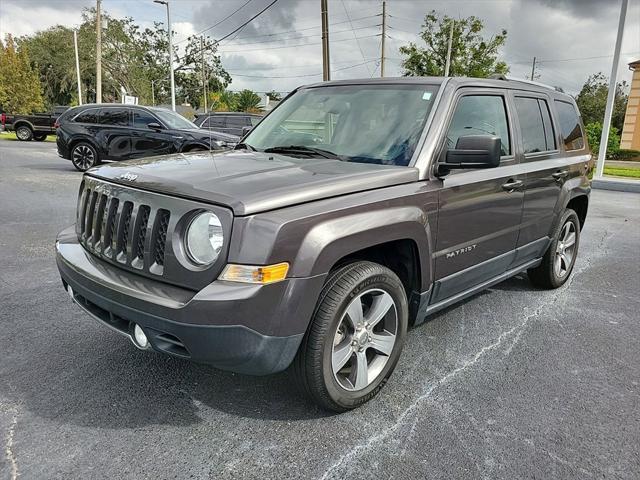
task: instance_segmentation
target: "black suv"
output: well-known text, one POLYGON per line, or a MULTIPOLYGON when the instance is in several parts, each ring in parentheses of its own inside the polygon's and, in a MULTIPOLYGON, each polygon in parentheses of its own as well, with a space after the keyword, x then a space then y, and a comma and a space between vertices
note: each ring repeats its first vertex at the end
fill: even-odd
POLYGON ((69 109, 58 120, 57 139, 58 155, 71 161, 77 170, 84 171, 98 164, 103 160, 125 160, 164 154, 232 148, 239 141, 237 137, 216 132, 204 132, 191 122, 173 111, 161 108, 114 104, 91 104, 69 109))
POLYGON ((257 114, 226 112, 213 112, 215 113, 197 114, 194 122, 198 127, 211 130, 217 132, 221 132, 242 137, 249 130, 259 123, 263 117, 257 114))
POLYGON ((128 337, 140 349, 150 349, 243 373, 268 374, 291 368, 304 390, 323 407, 342 412, 370 400, 383 386, 399 360, 408 327, 424 322, 428 316, 525 270, 534 284, 548 289, 562 286, 572 274, 587 213, 593 163, 575 101, 569 95, 525 81, 412 77, 335 81, 300 88, 281 103, 231 151, 191 155, 187 166, 180 155, 95 168, 85 175, 79 192, 77 224, 58 235, 57 261, 65 288, 76 303, 105 325, 128 337))

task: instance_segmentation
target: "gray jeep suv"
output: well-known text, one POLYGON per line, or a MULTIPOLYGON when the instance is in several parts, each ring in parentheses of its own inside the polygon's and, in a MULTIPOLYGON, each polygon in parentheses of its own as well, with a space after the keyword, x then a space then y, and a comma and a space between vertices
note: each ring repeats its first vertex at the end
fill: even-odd
POLYGON ((60 233, 56 243, 58 265, 65 288, 76 303, 103 324, 128 337, 136 346, 242 373, 264 375, 290 368, 304 390, 324 408, 342 412, 368 401, 382 388, 398 361, 408 327, 425 321, 427 316, 525 270, 535 286, 559 288, 571 274, 588 208, 592 163, 578 111, 572 98, 551 88, 521 81, 454 78, 406 78, 328 82, 296 89, 231 151, 171 155, 97 167, 86 173, 79 190, 76 225, 60 233))

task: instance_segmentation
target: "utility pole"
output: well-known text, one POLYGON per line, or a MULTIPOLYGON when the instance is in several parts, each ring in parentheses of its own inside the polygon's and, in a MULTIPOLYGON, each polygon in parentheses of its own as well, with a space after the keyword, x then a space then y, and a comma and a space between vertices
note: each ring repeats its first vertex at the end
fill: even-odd
POLYGON ((201 54, 202 72, 203 91, 204 101, 204 113, 207 113, 207 91, 206 78, 205 65, 204 42, 204 36, 201 36, 200 41, 201 54))
POLYGON ((535 76, 536 60, 537 60, 535 56, 534 55, 533 59, 531 75, 530 81, 535 81, 535 76))
POLYGON ((386 27, 386 1, 382 1, 382 26, 381 49, 380 73, 381 78, 383 78, 385 73, 385 49, 386 27))
POLYGON ((323 68, 323 81, 330 81, 330 65, 329 42, 328 17, 328 11, 327 0, 321 0, 321 13, 322 35, 323 68))
POLYGON ((166 6, 167 14, 167 20, 169 59, 170 80, 171 86, 171 98, 172 110, 176 111, 175 92, 174 69, 173 54, 172 31, 170 15, 169 0, 154 0, 154 3, 162 4, 166 6))
POLYGON ((79 64, 79 58, 77 38, 77 32, 74 28, 73 32, 74 42, 75 54, 75 58, 77 78, 78 100, 78 105, 82 105, 81 81, 80 69, 79 64))
POLYGON ((608 143, 609 133, 616 90, 617 82, 617 73, 619 65, 620 54, 627 12, 628 0, 622 0, 617 36, 614 53, 612 69, 609 81, 609 87, 600 143, 595 176, 597 178, 601 178, 603 174, 605 159, 608 143))
POLYGON ((101 67, 102 45, 102 30, 101 7, 101 0, 97 0, 96 11, 96 81, 96 103, 102 103, 102 76, 101 67))
POLYGON ((447 56, 446 60, 444 76, 447 77, 449 76, 451 61, 452 47, 453 35, 455 22, 452 18, 451 22, 450 31, 447 50, 447 56))

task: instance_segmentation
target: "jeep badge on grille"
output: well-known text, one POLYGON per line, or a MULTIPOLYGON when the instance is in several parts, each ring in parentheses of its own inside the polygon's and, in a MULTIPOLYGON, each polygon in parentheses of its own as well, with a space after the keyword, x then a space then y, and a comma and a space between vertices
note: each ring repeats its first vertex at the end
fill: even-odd
POLYGON ((119 179, 124 180, 126 180, 132 182, 136 180, 138 176, 137 174, 134 174, 130 172, 127 172, 119 176, 119 179))

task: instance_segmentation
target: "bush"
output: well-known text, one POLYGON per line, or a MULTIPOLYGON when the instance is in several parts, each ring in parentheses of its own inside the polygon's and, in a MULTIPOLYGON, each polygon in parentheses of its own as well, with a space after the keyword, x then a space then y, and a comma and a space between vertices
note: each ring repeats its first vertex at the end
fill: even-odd
POLYGON ((636 150, 620 149, 608 155, 608 160, 614 160, 633 161, 640 162, 640 151, 636 150))
MULTIPOLYGON (((599 144, 602 133, 602 124, 599 122, 594 122, 589 124, 585 128, 587 137, 592 151, 594 155, 597 155, 599 151, 599 144)), ((620 138, 619 133, 617 128, 611 126, 609 133, 606 158, 609 158, 617 152, 619 151, 620 138)))

